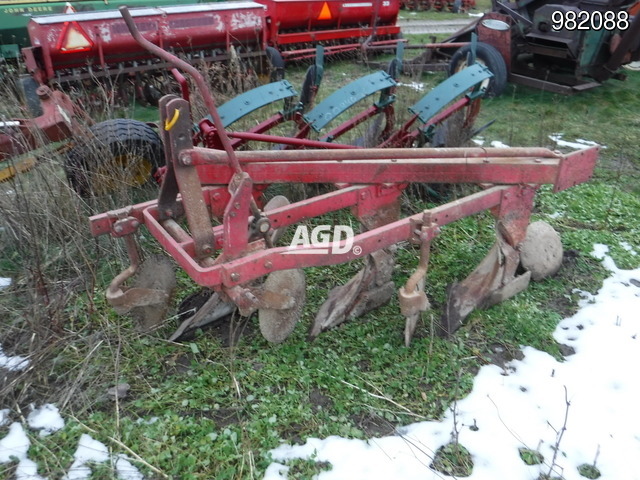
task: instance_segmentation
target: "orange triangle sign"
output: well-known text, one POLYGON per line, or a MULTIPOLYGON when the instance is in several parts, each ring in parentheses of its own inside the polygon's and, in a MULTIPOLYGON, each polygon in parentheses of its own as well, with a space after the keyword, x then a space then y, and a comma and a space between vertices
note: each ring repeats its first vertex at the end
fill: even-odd
POLYGON ((71 22, 65 22, 56 46, 56 49, 63 53, 70 52, 77 52, 88 51, 93 47, 93 43, 89 37, 82 28, 76 21, 71 22))
POLYGON ((330 9, 327 3, 328 2, 324 2, 323 6, 319 15, 317 18, 319 20, 330 20, 332 17, 330 9))

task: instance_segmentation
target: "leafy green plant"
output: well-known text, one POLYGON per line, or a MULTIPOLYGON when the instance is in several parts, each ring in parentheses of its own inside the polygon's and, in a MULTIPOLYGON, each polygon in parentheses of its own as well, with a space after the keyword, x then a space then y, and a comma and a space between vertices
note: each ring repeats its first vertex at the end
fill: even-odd
POLYGON ((466 448, 458 442, 452 442, 439 448, 436 452, 432 463, 430 467, 439 472, 447 475, 459 477, 466 477, 471 475, 473 467, 472 457, 466 448))
POLYGON ((578 471, 580 475, 591 480, 599 478, 601 474, 600 470, 593 464, 583 464, 578 467, 578 471))
POLYGON ((315 460, 316 456, 315 454, 308 459, 293 459, 286 462, 289 469, 287 473, 287 478, 291 480, 306 480, 316 478, 321 473, 325 471, 329 471, 332 469, 332 465, 328 462, 319 461, 315 460))
POLYGON ((544 460, 544 456, 538 451, 523 447, 519 449, 519 454, 524 463, 528 465, 535 465, 542 464, 544 460))

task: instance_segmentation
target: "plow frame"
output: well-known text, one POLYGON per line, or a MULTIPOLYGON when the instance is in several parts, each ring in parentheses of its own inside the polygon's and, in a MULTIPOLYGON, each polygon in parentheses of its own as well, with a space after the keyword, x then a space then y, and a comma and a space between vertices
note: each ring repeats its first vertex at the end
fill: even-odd
MULTIPOLYGON (((281 151, 235 152, 243 173, 237 173, 229 163, 225 152, 190 146, 188 104, 180 98, 165 99, 164 119, 172 118, 175 109, 184 112, 167 136, 172 148, 171 167, 158 200, 91 217, 90 222, 93 235, 110 234, 115 237, 132 235, 142 223, 197 284, 227 291, 277 270, 343 263, 402 241, 416 241, 425 217, 429 217, 429 237, 435 236, 441 227, 464 217, 489 209, 495 214, 510 244, 515 247, 523 240, 530 213, 532 195, 540 184, 552 184, 556 192, 588 180, 595 165, 597 147, 562 156, 542 148, 522 149, 365 149, 345 151, 281 151), (386 218, 376 227, 355 236, 352 250, 341 254, 319 255, 316 250, 326 249, 327 245, 304 247, 269 247, 263 238, 252 238, 251 232, 265 233, 337 210, 350 208, 360 220, 378 214, 396 203, 401 192, 409 182, 452 183, 466 182, 492 186, 481 192, 400 220, 390 221, 386 218), (341 184, 338 190, 267 212, 252 212, 251 202, 254 197, 254 186, 288 182, 341 184), (213 227, 209 211, 222 214, 222 225, 213 227), (182 211, 186 216, 190 234, 177 223, 182 211)), ((340 250, 343 244, 329 246, 340 250)))
MULTIPOLYGON (((430 308, 424 287, 432 241, 445 225, 489 209, 496 220, 496 242, 485 258, 466 279, 451 286, 439 331, 451 334, 474 308, 492 305, 523 291, 533 276, 533 267, 520 274, 521 250, 525 243, 536 190, 543 184, 550 184, 556 192, 586 181, 592 176, 598 154, 597 146, 565 155, 542 148, 459 148, 235 151, 211 96, 196 70, 146 41, 136 32, 132 19, 124 9, 123 14, 134 36, 144 47, 190 72, 201 91, 223 150, 193 147, 190 103, 172 94, 161 98, 160 109, 167 169, 157 200, 90 217, 91 232, 95 236, 107 234, 125 239, 131 265, 110 283, 107 296, 113 306, 136 308, 167 298, 161 290, 123 286, 139 270, 140 260, 134 236, 142 224, 195 282, 216 291, 206 305, 219 306, 221 302, 247 316, 258 310, 261 330, 267 341, 281 342, 288 336, 299 317, 305 289, 302 268, 338 264, 366 256, 365 267, 345 285, 333 288, 317 315, 309 337, 383 304, 393 292, 391 246, 404 241, 420 246, 420 263, 398 293, 401 313, 406 317, 405 342, 408 346, 422 312, 430 308), (343 209, 349 209, 365 228, 353 237, 278 247, 275 240, 285 227, 343 209), (411 182, 438 183, 469 183, 481 186, 481 191, 401 219, 400 195, 411 182), (262 191, 274 183, 330 183, 338 188, 334 191, 290 204, 286 199, 260 208, 262 191), (255 281, 267 275, 263 284, 255 281)), ((182 332, 187 324, 201 325, 200 311, 177 329, 182 332)), ((548 241, 552 256, 562 259, 552 239, 548 241)), ((419 117, 424 113, 417 107, 414 113, 419 117)))

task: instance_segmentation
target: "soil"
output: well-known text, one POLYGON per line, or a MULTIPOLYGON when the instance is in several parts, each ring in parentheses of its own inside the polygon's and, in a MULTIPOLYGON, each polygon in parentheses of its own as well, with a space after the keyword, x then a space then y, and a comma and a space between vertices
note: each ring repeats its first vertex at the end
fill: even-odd
POLYGON ((507 370, 507 364, 514 360, 521 360, 525 357, 520 349, 514 350, 510 349, 498 343, 494 343, 489 346, 489 351, 486 356, 489 363, 495 364, 503 369, 507 370))
POLYGON ((363 413, 350 416, 351 421, 362 431, 364 432, 367 437, 381 437, 389 435, 395 432, 396 426, 382 417, 372 412, 370 413, 363 413))
POLYGON ((222 408, 207 412, 203 412, 202 416, 210 416, 215 423, 216 427, 220 429, 230 425, 238 424, 241 420, 240 410, 236 408, 222 408), (211 413, 211 415, 206 415, 207 413, 211 413))
MULTIPOLYGON (((249 340, 253 338, 258 332, 255 323, 252 319, 253 316, 247 317, 243 317, 236 313, 225 316, 209 324, 190 332, 185 332, 180 339, 180 341, 188 341, 194 339, 197 330, 201 330, 204 334, 213 336, 219 340, 222 347, 227 348, 238 344, 241 338, 244 337, 249 340)), ((176 326, 179 325, 205 304, 211 294, 211 290, 207 289, 203 289, 195 293, 186 297, 181 303, 178 308, 177 321, 176 326)))
POLYGON ((332 399, 328 396, 322 393, 321 389, 313 389, 309 395, 309 401, 311 404, 314 411, 315 412, 332 408, 333 404, 332 399))

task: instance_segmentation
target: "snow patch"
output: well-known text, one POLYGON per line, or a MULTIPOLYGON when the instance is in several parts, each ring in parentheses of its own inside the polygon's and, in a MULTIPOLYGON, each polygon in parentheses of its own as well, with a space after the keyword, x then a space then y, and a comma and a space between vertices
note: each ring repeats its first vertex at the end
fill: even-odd
POLYGON ((144 478, 137 468, 130 463, 128 457, 122 454, 118 454, 116 458, 115 466, 117 475, 120 480, 143 480, 144 478))
POLYGON ((29 365, 29 361, 26 357, 18 356, 8 356, 4 354, 3 350, 0 344, 0 368, 2 368, 11 371, 20 371, 25 369, 29 365))
POLYGON ((30 442, 20 423, 15 422, 10 425, 9 432, 5 437, 0 440, 0 463, 7 463, 11 461, 11 457, 15 457, 20 460, 25 459, 30 445, 30 442))
POLYGON ((159 419, 159 417, 152 417, 148 419, 140 418, 139 417, 136 421, 137 424, 141 424, 150 425, 156 423, 159 419))
MULTIPOLYGON (((584 300, 576 314, 561 321, 554 333, 555 340, 574 348, 576 353, 561 361, 531 347, 523 347, 524 359, 511 361, 505 369, 492 365, 482 367, 475 379, 472 392, 456 404, 460 441, 471 453, 475 465, 469 480, 505 478, 512 480, 530 480, 552 469, 552 475, 568 480, 583 480, 578 471, 579 465, 596 463, 603 480, 640 480, 640 417, 637 413, 637 400, 640 396, 640 384, 637 380, 637 366, 640 361, 640 286, 640 270, 621 270, 614 264, 605 245, 595 245, 592 253, 612 273, 595 295, 578 291, 584 300), (537 450, 544 458, 543 465, 527 466, 517 451, 522 447, 537 450), (558 434, 565 422, 567 428, 558 444, 558 434)), ((396 436, 359 440, 331 437, 323 439, 309 438, 304 445, 282 445, 270 452, 275 461, 266 471, 265 480, 286 479, 286 461, 297 457, 332 463, 332 469, 318 475, 318 479, 416 480, 450 478, 430 469, 434 451, 450 441, 454 415, 450 412, 440 421, 421 422, 398 429, 396 436)))
MULTIPOLYGON (((74 454, 74 461, 66 475, 61 480, 88 480, 92 473, 89 462, 102 463, 111 459, 118 479, 123 480, 143 480, 145 476, 131 463, 126 455, 121 454, 110 456, 107 447, 87 434, 83 434, 80 438, 78 446, 74 454)), ((20 423, 15 422, 10 425, 8 434, 0 440, 0 464, 18 461, 15 472, 15 480, 48 480, 37 473, 37 464, 27 457, 30 446, 30 440, 20 423)), ((51 404, 45 404, 41 408, 33 410, 27 419, 28 425, 32 428, 41 430, 40 435, 54 433, 64 427, 64 421, 55 405, 51 404)), ((0 427, 8 423, 10 411, 8 409, 0 410, 0 427)))
POLYGON ((1 410, 0 411, 0 427, 4 426, 10 422, 10 416, 9 418, 10 410, 8 409, 3 409, 1 410))
POLYGON ((593 141, 578 138, 574 142, 570 142, 562 139, 564 133, 555 133, 547 137, 554 142, 555 142, 558 147, 565 147, 578 150, 583 149, 594 146, 597 146, 603 149, 608 148, 593 141))
POLYGON ((491 147, 498 148, 510 148, 509 146, 505 144, 500 141, 495 140, 490 142, 491 147))
POLYGON ((80 439, 76 452, 74 454, 74 461, 69 471, 63 480, 87 480, 91 474, 91 470, 87 463, 90 462, 103 463, 109 459, 107 447, 87 434, 83 434, 80 439))
POLYGON ((30 446, 30 441, 21 424, 17 422, 13 422, 10 427, 8 434, 0 440, 0 464, 9 463, 17 459, 18 461, 15 472, 15 480, 47 480, 37 474, 37 467, 36 463, 26 457, 30 446))
POLYGON ((0 277, 0 289, 6 288, 10 286, 12 283, 12 279, 10 278, 4 277, 0 277))
POLYGON ((622 248, 633 255, 637 255, 637 253, 629 243, 625 241, 621 241, 619 244, 622 248))
POLYGON ((416 91, 421 92, 425 90, 425 83, 412 82, 410 83, 398 83, 399 86, 402 86, 410 88, 416 91))
POLYGON ((58 408, 52 404, 46 404, 38 409, 34 409, 28 416, 27 421, 29 427, 35 430, 40 430, 40 435, 41 437, 49 435, 63 428, 64 426, 64 421, 59 412, 58 408))

